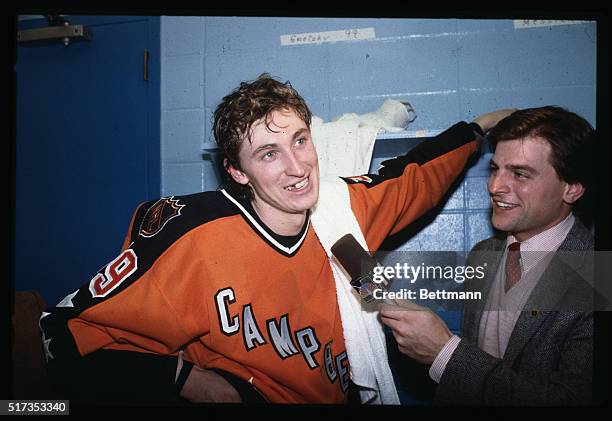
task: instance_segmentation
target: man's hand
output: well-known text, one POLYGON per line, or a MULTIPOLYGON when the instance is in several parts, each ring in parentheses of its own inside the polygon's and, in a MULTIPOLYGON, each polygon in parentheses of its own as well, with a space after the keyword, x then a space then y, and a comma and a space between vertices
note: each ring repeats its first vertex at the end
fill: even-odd
POLYGON ((502 109, 495 111, 483 114, 475 118, 473 122, 478 124, 481 128, 484 134, 485 133, 497 125, 497 123, 517 110, 518 109, 502 109))
POLYGON ((213 371, 202 369, 194 365, 180 393, 180 397, 192 402, 216 402, 237 403, 241 403, 241 397, 232 385, 221 376, 213 371))
POLYGON ((398 345, 400 352, 412 358, 421 363, 431 364, 452 335, 444 322, 432 311, 426 308, 413 304, 409 307, 401 307, 386 305, 381 308, 380 313, 382 322, 391 328, 398 345))

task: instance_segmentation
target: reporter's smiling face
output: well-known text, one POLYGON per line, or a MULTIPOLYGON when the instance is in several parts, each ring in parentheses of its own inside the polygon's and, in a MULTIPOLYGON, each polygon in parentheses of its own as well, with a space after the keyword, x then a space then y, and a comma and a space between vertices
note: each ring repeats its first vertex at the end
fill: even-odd
POLYGON ((318 159, 309 128, 297 115, 293 110, 278 110, 271 113, 268 126, 263 118, 251 127, 251 142, 245 139, 238 154, 241 170, 232 169, 230 173, 234 180, 241 184, 250 184, 253 192, 253 205, 264 222, 269 218, 280 218, 295 215, 305 215, 307 210, 314 206, 318 199, 319 177, 318 159))
POLYGON ((551 145, 543 139, 527 137, 523 139, 507 140, 498 143, 494 155, 491 160, 491 172, 488 183, 488 188, 492 203, 492 224, 496 229, 513 234, 519 241, 523 241, 561 222, 571 211, 571 203, 577 199, 572 194, 572 186, 561 180, 550 162, 551 145))

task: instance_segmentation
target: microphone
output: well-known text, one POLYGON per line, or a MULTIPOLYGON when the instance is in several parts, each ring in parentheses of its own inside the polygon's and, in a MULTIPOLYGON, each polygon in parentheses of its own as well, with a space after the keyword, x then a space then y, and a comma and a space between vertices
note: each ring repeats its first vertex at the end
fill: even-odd
POLYGON ((374 291, 378 289, 382 292, 389 289, 391 281, 383 276, 382 272, 375 277, 379 278, 383 278, 382 282, 374 282, 374 272, 376 267, 381 266, 358 242, 352 234, 346 234, 337 241, 331 248, 332 253, 351 278, 350 282, 365 302, 369 303, 375 300, 374 291))

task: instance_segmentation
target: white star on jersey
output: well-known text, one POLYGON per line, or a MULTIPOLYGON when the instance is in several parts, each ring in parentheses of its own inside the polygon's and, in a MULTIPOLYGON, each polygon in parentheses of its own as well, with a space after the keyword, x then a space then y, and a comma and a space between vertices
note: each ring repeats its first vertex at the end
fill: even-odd
POLYGON ((41 320, 45 317, 51 314, 51 313, 43 311, 40 318, 39 319, 39 324, 38 322, 39 329, 43 330, 42 329, 41 324, 40 325, 40 320, 41 320))
POLYGON ((51 343, 52 338, 47 339, 44 332, 39 321, 51 314, 49 312, 45 312, 43 311, 38 323, 40 329, 42 333, 42 338, 44 349, 46 361, 50 358, 55 358, 52 354, 49 349, 50 341, 51 343))
POLYGON ((72 300, 77 294, 79 290, 77 290, 72 293, 67 295, 62 301, 58 303, 56 307, 74 307, 72 300))
POLYGON ((53 338, 46 339, 44 333, 43 334, 43 343, 45 354, 46 362, 50 358, 54 359, 54 357, 50 351, 49 348, 50 343, 52 339, 53 338))

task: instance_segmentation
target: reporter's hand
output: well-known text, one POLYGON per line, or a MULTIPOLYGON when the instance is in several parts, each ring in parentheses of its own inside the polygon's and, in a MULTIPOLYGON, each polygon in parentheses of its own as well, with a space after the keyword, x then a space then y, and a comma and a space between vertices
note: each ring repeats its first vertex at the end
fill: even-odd
POLYGON ((429 309, 415 305, 410 309, 404 306, 383 306, 380 311, 381 321, 392 329, 393 333, 398 345, 399 351, 421 363, 427 364, 431 364, 448 341, 452 335, 444 322, 438 315, 429 309))
POLYGON ((480 115, 473 120, 473 122, 478 124, 485 133, 497 125, 497 123, 519 109, 512 108, 510 109, 502 109, 480 115))
POLYGON ((235 388, 220 375, 213 371, 200 368, 194 365, 180 393, 180 397, 192 402, 214 402, 237 403, 241 403, 241 398, 235 388))

